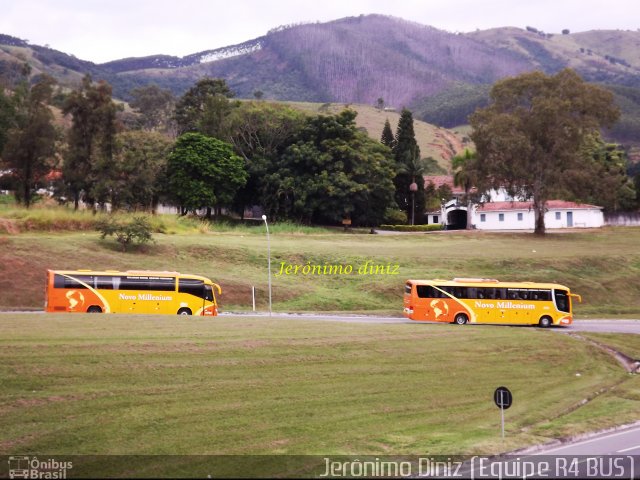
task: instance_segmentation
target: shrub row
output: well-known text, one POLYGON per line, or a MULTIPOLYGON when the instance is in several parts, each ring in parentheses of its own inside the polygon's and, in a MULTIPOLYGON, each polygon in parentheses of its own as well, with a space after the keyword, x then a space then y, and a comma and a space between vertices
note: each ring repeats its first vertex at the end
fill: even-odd
POLYGON ((429 224, 427 225, 380 225, 379 228, 381 230, 385 230, 405 232, 421 232, 436 231, 443 230, 443 225, 439 224, 429 224))

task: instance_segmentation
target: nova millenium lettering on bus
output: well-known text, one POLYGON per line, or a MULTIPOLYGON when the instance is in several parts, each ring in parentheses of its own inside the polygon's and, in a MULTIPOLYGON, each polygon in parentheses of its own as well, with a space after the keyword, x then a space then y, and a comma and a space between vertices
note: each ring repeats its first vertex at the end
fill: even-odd
POLYGON ((138 294, 138 300, 155 301, 169 301, 173 300, 171 296, 167 296, 148 294, 138 294))
POLYGON ((535 306, 531 304, 522 304, 514 303, 510 301, 506 301, 508 302, 497 302, 497 304, 498 308, 509 309, 535 309, 535 306))

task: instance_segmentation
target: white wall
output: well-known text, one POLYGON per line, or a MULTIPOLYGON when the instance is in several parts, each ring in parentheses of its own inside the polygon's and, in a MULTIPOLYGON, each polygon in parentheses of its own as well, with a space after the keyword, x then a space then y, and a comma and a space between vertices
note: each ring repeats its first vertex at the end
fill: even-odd
MULTIPOLYGON (((488 211, 484 212, 480 209, 474 209, 472 216, 472 223, 477 229, 486 230, 533 230, 535 227, 535 218, 533 210, 488 211), (481 214, 485 214, 485 222, 481 221, 481 214), (501 213, 503 216, 503 221, 499 221, 501 213), (518 214, 520 214, 522 219, 518 220, 518 214)), ((559 209, 546 212, 545 217, 545 226, 550 229, 565 228, 569 228, 568 213, 570 212, 573 218, 573 228, 597 228, 603 226, 604 220, 602 211, 594 209, 559 209)))

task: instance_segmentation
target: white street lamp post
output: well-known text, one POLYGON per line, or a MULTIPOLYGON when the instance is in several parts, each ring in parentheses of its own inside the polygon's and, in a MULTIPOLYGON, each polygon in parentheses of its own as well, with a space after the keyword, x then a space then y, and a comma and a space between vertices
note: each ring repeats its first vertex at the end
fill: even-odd
POLYGON ((271 269, 270 246, 270 241, 269 230, 267 220, 267 216, 263 214, 262 217, 265 223, 267 236, 268 254, 268 279, 269 301, 269 315, 272 316, 272 297, 271 274, 271 269))

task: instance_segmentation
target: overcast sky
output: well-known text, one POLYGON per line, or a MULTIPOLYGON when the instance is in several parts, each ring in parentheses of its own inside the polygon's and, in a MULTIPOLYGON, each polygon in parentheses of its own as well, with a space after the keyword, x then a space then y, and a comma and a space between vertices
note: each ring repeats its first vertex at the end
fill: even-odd
POLYGON ((33 44, 44 45, 98 63, 122 58, 160 54, 181 56, 239 43, 264 35, 273 28, 294 23, 336 20, 342 17, 376 13, 391 15, 452 32, 463 32, 502 26, 533 27, 548 33, 557 33, 566 28, 573 32, 601 29, 636 30, 640 28, 640 0, 314 0, 108 0, 0 0, 0 32, 22 38, 33 44))

